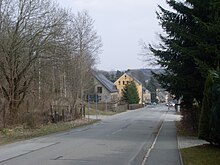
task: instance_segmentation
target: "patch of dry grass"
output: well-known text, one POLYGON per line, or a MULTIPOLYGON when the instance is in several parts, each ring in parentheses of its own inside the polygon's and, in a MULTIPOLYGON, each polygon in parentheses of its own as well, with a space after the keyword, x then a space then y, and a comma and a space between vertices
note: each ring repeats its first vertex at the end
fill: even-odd
POLYGON ((0 129, 0 144, 4 144, 11 143, 17 141, 28 139, 35 137, 37 137, 59 132, 66 131, 70 129, 95 123, 95 122, 99 120, 92 120, 90 119, 89 121, 85 119, 78 119, 73 121, 67 122, 63 122, 55 124, 56 123, 50 123, 46 125, 41 125, 34 129, 26 129, 22 126, 18 126, 13 128, 8 128, 0 129))
POLYGON ((117 114, 117 112, 109 111, 103 111, 97 110, 90 108, 89 111, 86 107, 86 115, 90 114, 91 115, 110 115, 108 116, 113 115, 117 114))

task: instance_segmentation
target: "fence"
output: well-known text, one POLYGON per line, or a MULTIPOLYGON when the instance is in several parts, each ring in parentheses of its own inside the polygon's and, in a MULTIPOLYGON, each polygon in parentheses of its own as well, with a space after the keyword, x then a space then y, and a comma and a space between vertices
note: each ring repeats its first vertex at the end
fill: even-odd
POLYGON ((96 106, 98 110, 103 111, 109 111, 118 112, 122 112, 127 110, 127 105, 119 105, 116 103, 96 103, 98 104, 94 103, 90 103, 90 107, 94 109, 96 109, 96 106))

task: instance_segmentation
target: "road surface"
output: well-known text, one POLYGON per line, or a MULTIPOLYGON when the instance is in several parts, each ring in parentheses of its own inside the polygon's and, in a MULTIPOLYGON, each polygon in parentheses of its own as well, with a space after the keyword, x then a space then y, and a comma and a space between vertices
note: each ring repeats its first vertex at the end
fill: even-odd
MULTIPOLYGON (((152 105, 141 109, 130 111, 105 118, 100 122, 92 125, 71 130, 67 132, 55 134, 51 135, 24 141, 2 146, 0 146, 0 165, 114 165, 143 164, 148 161, 143 162, 143 159, 155 140, 158 131, 164 120, 167 119, 167 107, 164 105, 152 105)), ((152 153, 154 152, 152 148, 152 153)))

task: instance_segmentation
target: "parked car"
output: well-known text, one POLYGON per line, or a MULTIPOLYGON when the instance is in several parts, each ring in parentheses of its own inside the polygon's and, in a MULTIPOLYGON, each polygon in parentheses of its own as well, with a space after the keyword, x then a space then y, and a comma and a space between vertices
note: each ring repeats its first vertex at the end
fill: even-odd
POLYGON ((171 106, 175 106, 175 103, 171 102, 167 103, 166 104, 167 107, 168 105, 171 106))

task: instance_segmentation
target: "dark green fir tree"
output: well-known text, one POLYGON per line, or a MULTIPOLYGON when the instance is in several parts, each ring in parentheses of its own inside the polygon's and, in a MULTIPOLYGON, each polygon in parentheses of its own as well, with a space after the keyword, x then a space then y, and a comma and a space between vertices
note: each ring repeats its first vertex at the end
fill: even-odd
POLYGON ((122 101, 124 101, 128 103, 129 104, 138 104, 140 100, 136 86, 134 82, 129 82, 131 83, 128 83, 125 87, 123 91, 122 101))
MULTIPOLYGON (((181 1, 173 0, 168 0, 166 1, 172 10, 166 9, 160 6, 157 15, 160 24, 164 31, 164 33, 159 36, 161 41, 160 45, 155 47, 149 44, 149 48, 157 60, 157 64, 163 67, 165 71, 163 73, 155 74, 154 75, 164 88, 172 94, 176 96, 176 98, 182 98, 182 104, 190 113, 195 114, 192 111, 196 105, 199 110, 202 106, 203 98, 203 93, 206 79, 210 70, 215 70, 219 64, 220 56, 220 48, 219 44, 220 32, 220 5, 219 0, 185 0, 181 1)), ((198 116, 197 112, 195 116, 198 116)))

